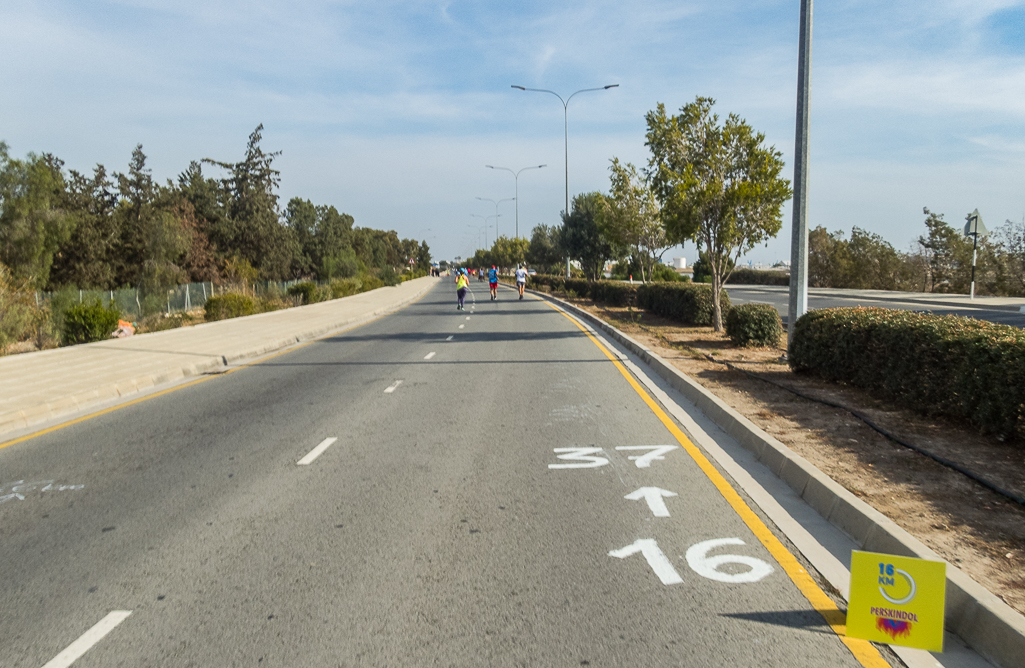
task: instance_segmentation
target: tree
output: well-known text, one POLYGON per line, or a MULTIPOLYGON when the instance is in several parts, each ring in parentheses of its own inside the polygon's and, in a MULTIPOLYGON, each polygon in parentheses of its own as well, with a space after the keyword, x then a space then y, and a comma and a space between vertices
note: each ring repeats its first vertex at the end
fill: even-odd
POLYGON ((631 247, 640 267, 642 281, 648 280, 665 251, 676 244, 669 241, 665 227, 662 223, 658 201, 646 180, 639 174, 635 166, 629 163, 621 165, 618 159, 613 157, 611 167, 611 183, 610 194, 602 199, 606 229, 618 245, 631 247))
POLYGON ((147 293, 155 295, 170 287, 185 281, 187 277, 179 264, 190 247, 192 240, 182 221, 170 211, 178 197, 168 188, 162 188, 153 182, 141 145, 137 145, 130 160, 128 174, 116 174, 120 199, 115 214, 118 220, 119 242, 116 248, 115 280, 120 284, 138 285, 147 293))
POLYGON ((566 254, 562 248, 561 229, 557 227, 542 224, 533 228, 526 255, 528 264, 536 269, 539 273, 558 274, 566 254))
POLYGON ((1025 294, 1025 219, 1020 223, 1015 223, 1007 219, 1003 226, 998 229, 995 236, 1003 257, 1003 262, 1010 284, 1008 289, 1017 295, 1025 294))
POLYGON ((91 178, 70 169, 65 196, 65 208, 73 222, 68 240, 60 246, 55 256, 47 288, 51 290, 63 286, 73 286, 112 289, 119 286, 115 279, 114 257, 119 240, 118 222, 115 213, 118 202, 118 197, 103 165, 97 165, 91 178))
POLYGON ((241 162, 229 163, 206 159, 202 161, 225 169, 229 174, 220 182, 224 193, 227 214, 214 229, 212 239, 219 249, 229 249, 255 267, 265 279, 281 279, 289 275, 298 246, 289 229, 280 224, 276 192, 280 181, 280 172, 272 167, 273 161, 281 152, 264 152, 260 146, 263 128, 261 123, 250 135, 244 158, 241 162))
POLYGON ((417 269, 424 271, 428 271, 430 270, 432 258, 429 247, 425 240, 420 242, 416 252, 415 259, 417 269))
POLYGON ((616 244, 604 227, 602 195, 597 192, 576 195, 572 202, 572 210, 569 214, 563 213, 562 246, 571 258, 577 260, 590 280, 598 280, 602 277, 606 263, 610 260, 624 256, 623 249, 616 244))
POLYGON ((500 268, 513 269, 518 265, 526 262, 529 246, 529 241, 523 238, 513 238, 501 236, 494 243, 491 250, 492 260, 492 264, 496 264, 500 268))
POLYGON ((691 237, 704 250, 711 270, 715 331, 723 331, 723 321, 720 292, 731 271, 728 265, 756 245, 776 235, 782 227, 781 207, 793 194, 788 180, 779 177, 784 165, 780 152, 773 147, 763 147, 764 135, 756 132, 742 119, 731 113, 721 126, 718 116, 712 113, 713 99, 698 97, 695 102, 685 105, 677 116, 668 116, 662 103, 646 116, 648 128, 646 144, 652 153, 647 174, 662 208, 662 217, 669 238, 675 243, 691 237))
POLYGON ((926 216, 925 222, 927 234, 919 237, 918 243, 927 261, 929 269, 929 292, 948 292, 958 282, 957 277, 961 270, 961 264, 970 244, 963 239, 962 235, 943 220, 943 214, 932 213, 928 208, 923 208, 923 212, 926 216))
POLYGON ((842 231, 830 233, 822 226, 818 226, 809 232, 809 238, 808 277, 810 286, 827 288, 848 287, 847 283, 852 272, 848 246, 842 231))
POLYGON ((29 154, 25 160, 10 159, 7 145, 0 141, 0 261, 9 268, 15 281, 27 281, 32 288, 41 289, 47 285, 55 254, 70 237, 74 221, 61 206, 65 203, 65 183, 60 160, 49 154, 39 155, 29 154))

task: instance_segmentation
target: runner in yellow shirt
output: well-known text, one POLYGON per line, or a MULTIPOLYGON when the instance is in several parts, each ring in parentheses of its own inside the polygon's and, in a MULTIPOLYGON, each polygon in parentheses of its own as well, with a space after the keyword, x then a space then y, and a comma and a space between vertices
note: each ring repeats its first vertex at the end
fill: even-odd
POLYGON ((457 310, 464 310, 464 301, 468 289, 469 281, 467 273, 465 268, 460 268, 456 277, 457 297, 458 303, 457 310))

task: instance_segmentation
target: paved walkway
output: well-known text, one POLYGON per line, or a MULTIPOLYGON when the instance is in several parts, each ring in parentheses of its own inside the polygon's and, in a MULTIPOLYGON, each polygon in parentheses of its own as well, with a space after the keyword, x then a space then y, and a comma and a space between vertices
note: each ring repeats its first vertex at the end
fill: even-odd
POLYGON ((0 358, 0 435, 69 414, 168 382, 222 368, 234 361, 263 354, 370 320, 417 300, 441 279, 426 277, 345 298, 301 307, 119 339, 0 358))

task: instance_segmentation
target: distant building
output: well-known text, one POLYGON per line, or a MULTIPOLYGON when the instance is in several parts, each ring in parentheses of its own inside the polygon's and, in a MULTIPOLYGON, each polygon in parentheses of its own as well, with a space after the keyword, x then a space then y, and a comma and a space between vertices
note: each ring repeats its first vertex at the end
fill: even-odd
POLYGON ((687 262, 686 258, 682 257, 674 257, 671 262, 671 266, 675 269, 679 270, 687 268, 687 262))

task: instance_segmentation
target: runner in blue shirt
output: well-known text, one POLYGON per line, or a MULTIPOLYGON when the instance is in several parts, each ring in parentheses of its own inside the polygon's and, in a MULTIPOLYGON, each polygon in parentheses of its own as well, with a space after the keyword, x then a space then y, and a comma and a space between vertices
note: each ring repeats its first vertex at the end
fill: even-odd
POLYGON ((498 270, 494 264, 488 272, 488 277, 491 296, 492 301, 498 300, 497 299, 498 270))

